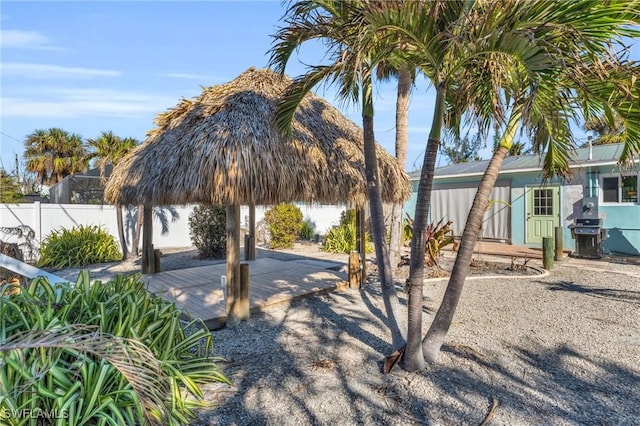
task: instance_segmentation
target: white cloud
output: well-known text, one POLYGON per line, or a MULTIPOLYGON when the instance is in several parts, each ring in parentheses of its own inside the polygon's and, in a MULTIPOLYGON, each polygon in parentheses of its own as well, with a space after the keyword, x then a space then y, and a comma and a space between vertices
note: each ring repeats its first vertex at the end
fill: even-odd
POLYGON ((16 75, 24 78, 41 79, 87 78, 100 77, 116 77, 121 75, 121 71, 111 70, 105 70, 76 67, 65 67, 56 65, 46 64, 18 63, 1 63, 0 69, 4 75, 16 75))
POLYGON ((166 77, 179 79, 200 80, 210 80, 211 78, 210 76, 206 76, 201 74, 187 73, 163 73, 159 75, 166 77))
POLYGON ((102 89, 56 89, 42 92, 37 98, 15 97, 3 97, 0 114, 4 117, 39 118, 72 118, 95 117, 118 117, 129 118, 162 112, 168 107, 176 104, 176 99, 172 97, 155 95, 138 92, 117 91, 102 89))
POLYGON ((4 30, 0 30, 0 45, 4 48, 20 48, 29 49, 52 50, 62 50, 61 48, 53 46, 48 38, 36 31, 4 30))

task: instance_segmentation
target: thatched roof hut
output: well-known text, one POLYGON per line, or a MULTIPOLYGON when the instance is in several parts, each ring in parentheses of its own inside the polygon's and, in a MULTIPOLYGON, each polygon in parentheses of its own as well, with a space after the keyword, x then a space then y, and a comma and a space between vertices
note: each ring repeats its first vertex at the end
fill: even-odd
MULTIPOLYGON (((206 88, 200 96, 192 100, 183 99, 178 105, 155 118, 156 128, 149 132, 147 140, 121 161, 114 170, 105 191, 105 197, 110 202, 123 205, 128 204, 165 205, 198 202, 221 205, 238 204, 266 205, 291 201, 331 203, 350 202, 362 205, 366 199, 362 130, 327 102, 313 93, 307 94, 294 116, 292 139, 285 139, 274 126, 273 119, 279 100, 292 80, 267 69, 259 70, 250 68, 230 83, 206 88)), ((379 147, 378 153, 383 199, 389 202, 401 202, 410 196, 410 186, 406 175, 392 156, 379 147)))
MULTIPOLYGON (((147 140, 128 155, 115 167, 105 190, 105 198, 116 205, 144 204, 143 253, 142 272, 155 272, 157 265, 151 239, 151 205, 199 203, 227 205, 227 322, 232 324, 249 316, 249 284, 241 284, 239 257, 239 204, 266 205, 292 201, 331 203, 349 202, 362 206, 367 199, 362 130, 323 99, 311 93, 304 97, 294 116, 291 138, 284 138, 274 125, 275 110, 292 80, 268 70, 258 70, 251 68, 229 83, 204 89, 203 93, 193 100, 183 100, 174 108, 158 116, 155 129, 149 132, 147 140)), ((410 196, 408 177, 393 158, 378 146, 379 168, 383 201, 401 202, 410 196)), ((249 237, 253 236, 253 219, 249 220, 249 237)))

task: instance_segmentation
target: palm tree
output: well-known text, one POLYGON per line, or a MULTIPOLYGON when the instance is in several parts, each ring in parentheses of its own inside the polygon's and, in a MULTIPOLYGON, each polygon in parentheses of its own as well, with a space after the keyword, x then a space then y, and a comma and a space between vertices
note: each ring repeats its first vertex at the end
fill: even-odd
MULTIPOLYGON (((510 116, 499 144, 484 174, 467 220, 455 264, 441 305, 423 342, 423 351, 427 362, 435 361, 450 325, 468 273, 474 247, 488 202, 504 158, 512 147, 518 123, 522 123, 533 136, 534 148, 539 152, 546 152, 544 166, 546 176, 569 174, 568 155, 573 144, 569 122, 576 119, 578 108, 587 117, 593 111, 612 111, 633 128, 626 134, 630 152, 637 153, 640 139, 638 132, 639 115, 636 91, 634 104, 631 96, 639 67, 631 63, 623 63, 609 50, 610 44, 621 37, 634 34, 625 27, 631 22, 638 23, 638 3, 612 2, 606 5, 587 1, 575 1, 571 3, 541 2, 523 7, 522 3, 511 3, 501 11, 501 32, 525 35, 530 42, 521 44, 516 50, 521 50, 521 55, 509 55, 511 71, 520 67, 520 72, 507 73, 499 88, 504 90, 502 98, 512 100, 510 116), (544 68, 532 67, 539 58, 550 65, 544 68), (516 24, 516 28, 508 26, 509 22, 516 24)), ((489 99, 481 96, 474 100, 481 105, 489 99)), ((489 64, 475 68, 487 70, 489 64)))
POLYGON ((431 2, 406 2, 390 3, 384 8, 377 9, 375 14, 371 14, 372 26, 380 38, 395 41, 387 46, 401 49, 399 53, 406 63, 418 68, 430 81, 436 92, 433 118, 424 157, 418 188, 411 246, 410 273, 408 281, 409 291, 407 345, 398 352, 404 368, 411 371, 423 369, 425 365, 422 349, 422 327, 424 260, 426 244, 425 236, 435 167, 447 106, 448 95, 460 74, 459 70, 472 53, 468 45, 458 44, 460 37, 458 33, 461 28, 474 1, 451 1, 440 0, 431 2))
POLYGON ((80 135, 70 133, 59 128, 45 129, 39 129, 26 137, 24 157, 26 161, 26 170, 37 174, 40 184, 51 185, 59 182, 66 176, 87 170, 88 162, 87 154, 80 135))
MULTIPOLYGON (((402 63, 395 67, 392 62, 383 62, 377 66, 376 75, 379 80, 387 80, 394 76, 397 77, 396 115, 395 146, 395 153, 398 164, 404 170, 406 166, 406 161, 408 146, 408 133, 409 109, 411 88, 415 79, 415 69, 410 69, 406 63, 402 63)), ((403 207, 402 203, 397 203, 392 206, 389 254, 392 265, 398 265, 400 261, 402 242, 402 217, 403 207)))
MULTIPOLYGON (((611 16, 621 12, 625 5, 615 1, 611 10, 605 10, 610 6, 590 1, 568 3, 548 2, 531 2, 435 1, 430 3, 406 2, 378 14, 372 27, 400 35, 408 63, 416 65, 430 80, 436 92, 435 110, 418 188, 410 267, 409 288, 408 340, 403 362, 405 369, 419 369, 423 365, 422 350, 429 346, 427 337, 419 346, 416 340, 422 321, 422 300, 424 269, 424 231, 426 227, 437 151, 442 131, 448 113, 459 114, 470 106, 475 116, 480 117, 480 127, 486 127, 493 116, 506 125, 508 135, 515 131, 522 109, 517 103, 511 103, 511 118, 506 120, 506 110, 501 108, 501 99, 512 94, 502 89, 503 79, 508 78, 511 62, 524 66, 519 72, 543 74, 562 66, 562 60, 572 59, 562 57, 562 49, 566 48, 574 56, 581 51, 567 44, 556 44, 563 37, 570 40, 579 31, 571 27, 570 20, 576 19, 585 22, 592 18, 591 11, 599 18, 607 14, 611 16), (495 94, 485 98, 488 102, 477 102, 483 82, 489 83, 495 94), (546 44, 538 45, 535 36, 546 36, 546 44), (477 71, 494 72, 478 79, 477 71), (559 32, 556 21, 565 25, 559 32)), ((545 166, 550 173, 561 172, 566 164, 566 157, 569 147, 554 140, 547 145, 545 166)), ((581 27, 585 36, 591 34, 592 38, 583 44, 583 49, 592 50, 600 42, 605 43, 611 39, 592 28, 586 29, 588 24, 581 27)), ((610 27, 638 22, 629 19, 630 10, 637 10, 637 5, 627 6, 627 11, 609 25, 606 16, 600 22, 610 27)), ((565 116, 552 114, 558 125, 548 119, 545 124, 554 124, 553 132, 569 134, 565 116)), ((442 303, 442 311, 455 311, 455 305, 448 299, 442 303)), ((431 329, 436 330, 441 324, 435 322, 431 329)), ((544 135, 543 127, 538 127, 539 133, 544 135)), ((478 209, 477 214, 482 214, 485 209, 478 209)), ((569 96, 571 92, 563 92, 563 96, 569 96)))
MULTIPOLYGON (((96 159, 96 166, 99 167, 102 183, 106 184, 106 170, 108 166, 114 166, 129 152, 138 144, 137 140, 133 138, 121 138, 115 135, 110 131, 103 131, 98 138, 88 140, 88 144, 93 150, 89 157, 96 159)), ((122 206, 116 206, 116 214, 119 238, 124 259, 128 258, 129 254, 125 236, 122 206)), ((136 252, 134 248, 131 252, 136 252)))
POLYGON ((387 245, 373 126, 374 117, 373 82, 375 67, 386 58, 379 56, 373 48, 375 41, 371 39, 366 16, 367 8, 376 9, 383 3, 333 0, 304 0, 295 3, 287 9, 286 27, 280 29, 275 36, 276 42, 271 51, 271 63, 278 72, 284 73, 286 65, 294 51, 306 41, 320 39, 327 43, 331 63, 327 65, 311 66, 310 71, 295 80, 279 108, 276 118, 277 125, 285 132, 291 132, 290 125, 296 108, 302 98, 318 83, 325 80, 338 85, 340 96, 345 100, 360 101, 362 109, 365 165, 371 216, 371 227, 386 312, 392 335, 392 345, 396 349, 405 345, 404 333, 398 323, 397 313, 399 306, 395 289, 387 245))

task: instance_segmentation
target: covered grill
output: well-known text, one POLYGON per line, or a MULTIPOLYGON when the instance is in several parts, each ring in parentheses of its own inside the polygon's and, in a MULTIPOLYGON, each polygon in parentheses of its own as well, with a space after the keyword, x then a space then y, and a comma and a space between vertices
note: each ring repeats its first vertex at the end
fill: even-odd
POLYGON ((602 257, 602 241, 606 239, 607 235, 606 229, 602 229, 602 219, 594 218, 577 218, 574 225, 571 228, 571 233, 576 242, 576 249, 574 253, 575 257, 598 259, 602 257))

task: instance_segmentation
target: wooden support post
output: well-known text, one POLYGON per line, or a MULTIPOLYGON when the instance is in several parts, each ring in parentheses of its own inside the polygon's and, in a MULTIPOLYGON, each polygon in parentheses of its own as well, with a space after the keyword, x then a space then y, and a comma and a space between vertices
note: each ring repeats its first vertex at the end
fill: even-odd
POLYGON ((357 245, 361 260, 360 271, 361 272, 360 283, 362 284, 366 282, 366 233, 365 214, 364 207, 358 207, 356 210, 356 225, 358 237, 358 241, 357 245))
POLYGON ((256 256, 256 246, 255 248, 256 240, 255 215, 255 205, 250 203, 249 208, 249 237, 250 235, 249 246, 248 257, 245 257, 245 260, 255 260, 256 256))
POLYGON ((161 271, 161 262, 160 257, 161 259, 161 253, 159 249, 155 249, 153 250, 154 254, 154 273, 162 272, 161 271))
POLYGON ((351 288, 360 289, 361 287, 360 257, 360 254, 355 250, 350 253, 349 259, 348 272, 349 287, 351 288))
POLYGON ((152 207, 149 205, 145 205, 143 209, 143 213, 142 248, 142 256, 141 265, 142 273, 145 274, 153 273, 153 270, 150 270, 150 263, 151 265, 150 256, 153 260, 152 235, 152 219, 153 221, 152 212, 152 207))
POLYGON ((550 237, 543 237, 543 265, 544 269, 549 270, 553 269, 554 265, 554 239, 550 237))
POLYGON ((245 320, 249 319, 250 315, 250 272, 249 263, 243 261, 240 265, 240 295, 238 303, 239 307, 238 311, 238 315, 240 320, 245 320))
POLYGON ((557 261, 562 261, 564 256, 563 251, 563 229, 561 226, 557 226, 556 228, 555 226, 555 253, 554 260, 557 261))
POLYGON ((227 253, 227 264, 226 273, 227 287, 226 310, 226 325, 232 327, 236 325, 240 322, 239 311, 240 287, 240 209, 239 205, 227 205, 226 210, 227 253))
POLYGON ((156 270, 155 255, 155 249, 153 244, 151 244, 149 248, 149 251, 147 255, 148 263, 148 273, 150 274, 154 274, 158 271, 156 270))

